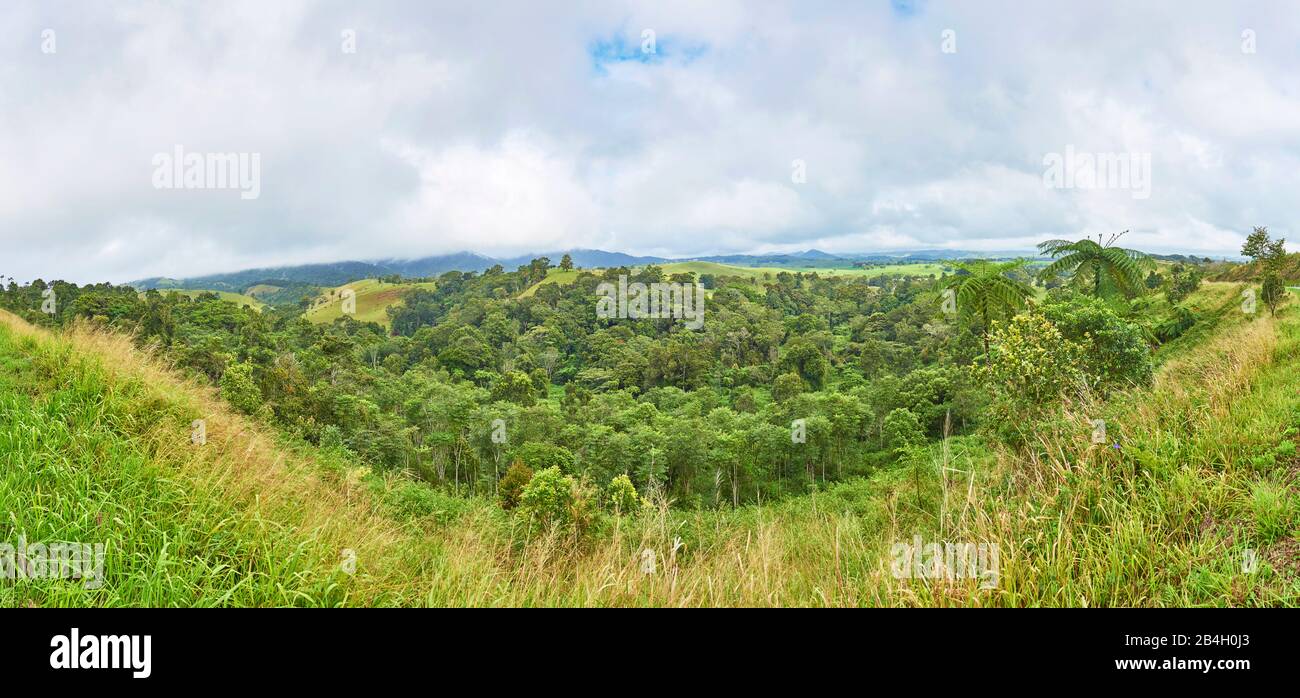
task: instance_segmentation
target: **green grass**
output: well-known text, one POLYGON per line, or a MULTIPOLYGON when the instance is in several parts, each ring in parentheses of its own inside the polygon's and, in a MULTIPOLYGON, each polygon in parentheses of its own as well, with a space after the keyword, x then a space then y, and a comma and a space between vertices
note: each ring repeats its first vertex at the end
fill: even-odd
POLYGON ((391 323, 387 313, 387 308, 401 302, 405 293, 414 287, 432 289, 436 285, 432 282, 390 284, 374 279, 366 279, 347 284, 331 289, 326 289, 306 312, 305 317, 313 323, 323 324, 332 322, 343 315, 343 289, 351 289, 355 294, 356 304, 354 318, 361 322, 375 322, 387 327, 391 323))
POLYGON ((176 441, 188 441, 188 423, 196 414, 152 397, 143 382, 115 382, 95 357, 76 352, 67 343, 53 343, 19 335, 0 324, 0 512, 0 541, 36 543, 71 542, 105 545, 104 585, 92 589, 78 581, 63 579, 0 580, 0 606, 100 606, 335 605, 346 598, 339 579, 320 568, 318 542, 280 521, 260 518, 216 489, 198 487, 181 475, 174 460, 141 436, 155 424, 171 425, 176 441))

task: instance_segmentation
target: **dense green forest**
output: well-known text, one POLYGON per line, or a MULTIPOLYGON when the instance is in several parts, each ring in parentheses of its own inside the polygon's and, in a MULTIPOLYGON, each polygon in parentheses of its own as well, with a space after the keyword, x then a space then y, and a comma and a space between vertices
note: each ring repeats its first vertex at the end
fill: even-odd
POLYGON ((520 296, 555 268, 545 257, 509 273, 496 266, 482 273, 449 272, 437 277, 435 289, 413 288, 390 313, 392 330, 344 317, 324 327, 308 323, 294 302, 256 313, 209 294, 195 297, 102 284, 78 286, 61 282, 8 285, 2 306, 36 324, 59 325, 80 318, 132 333, 140 346, 155 345, 175 364, 210 378, 232 406, 320 446, 342 449, 375 469, 400 469, 459 492, 496 496, 511 465, 530 474, 553 466, 604 493, 617 476, 626 474, 638 492, 660 491, 680 507, 714 507, 777 499, 895 464, 910 450, 943 437, 989 427, 1013 442, 1030 423, 1022 419, 1071 390, 1097 392, 1150 382, 1153 346, 1173 339, 1196 322, 1190 310, 1149 307, 1161 288, 1175 302, 1197 287, 1180 264, 1162 274, 1142 255, 1085 240, 1035 277, 1025 263, 956 262, 938 278, 900 275, 868 278, 781 272, 771 279, 664 274, 657 266, 582 271, 571 284, 542 284, 532 295, 520 296), (597 284, 622 276, 633 282, 701 283, 707 291, 704 326, 697 331, 669 319, 603 320, 595 312, 597 284), (1077 258, 1096 252, 1101 268, 1077 258))
POLYGON ((14 531, 72 540, 110 536, 105 588, 45 584, 0 596, 3 604, 480 605, 1271 605, 1296 601, 1294 540, 1300 501, 1293 493, 1300 405, 1293 363, 1300 354, 1300 327, 1281 290, 1282 244, 1259 228, 1244 249, 1262 271, 1257 285, 1202 280, 1222 269, 1194 260, 1156 260, 1107 240, 1047 241, 1040 261, 947 261, 938 274, 872 276, 810 273, 667 275, 658 267, 581 270, 540 258, 512 272, 446 273, 388 306, 389 328, 345 315, 327 323, 307 320, 310 295, 259 310, 204 293, 143 292, 111 285, 9 284, 0 300, 0 440, 14 531), (601 285, 640 282, 700 283, 708 297, 700 330, 678 319, 606 319, 597 312, 601 285), (899 542, 919 537, 994 544, 1003 552, 993 580, 900 574, 889 565, 899 542), (205 442, 194 442, 194 419, 207 420, 205 442), (156 561, 174 556, 189 563, 168 568, 156 561))

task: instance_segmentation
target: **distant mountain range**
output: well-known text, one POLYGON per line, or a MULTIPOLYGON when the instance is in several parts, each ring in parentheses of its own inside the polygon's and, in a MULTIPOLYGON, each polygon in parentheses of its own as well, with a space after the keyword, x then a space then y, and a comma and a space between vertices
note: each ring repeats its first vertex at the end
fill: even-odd
POLYGON ((547 257, 556 265, 566 253, 579 268, 604 268, 691 261, 704 261, 743 266, 829 267, 850 266, 854 263, 895 263, 901 261, 929 261, 971 258, 1000 258, 1033 255, 1026 251, 981 252, 958 250, 923 250, 850 254, 833 254, 814 249, 796 253, 722 255, 675 258, 644 256, 590 249, 574 249, 504 258, 493 258, 468 251, 406 260, 351 261, 253 269, 181 279, 154 277, 128 283, 139 290, 158 289, 198 289, 240 292, 257 285, 288 285, 337 286, 361 279, 399 274, 407 278, 436 276, 449 271, 481 272, 499 264, 508 271, 527 265, 535 258, 547 257))

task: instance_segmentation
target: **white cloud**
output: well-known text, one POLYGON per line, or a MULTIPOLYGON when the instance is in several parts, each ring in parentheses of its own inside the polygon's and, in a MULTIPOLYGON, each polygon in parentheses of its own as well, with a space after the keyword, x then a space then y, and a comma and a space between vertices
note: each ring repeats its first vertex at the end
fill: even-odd
POLYGON ((1299 5, 1277 1, 1243 9, 1210 2, 1096 2, 1085 8, 1005 2, 926 2, 904 16, 885 2, 828 4, 658 1, 582 2, 561 8, 520 0, 491 8, 412 1, 371 6, 304 0, 173 5, 129 3, 9 3, 0 40, 0 274, 90 281, 189 275, 247 267, 472 250, 508 254, 579 246, 682 255, 816 247, 843 252, 912 247, 1006 249, 1053 237, 1131 229, 1130 244, 1155 250, 1233 253, 1253 224, 1289 237, 1300 154, 1299 5), (150 157, 177 144, 196 152, 258 152, 262 160, 262 195, 250 202, 220 191, 154 190, 150 157), (1043 155, 1070 147, 1098 152, 1151 152, 1152 196, 1141 201, 1117 191, 1050 190, 1042 185, 1043 155), (658 55, 593 56, 594 45, 639 47, 644 28, 656 31, 658 55), (58 53, 41 53, 39 36, 46 27, 57 31, 58 53), (1257 53, 1241 53, 1241 30, 1257 30, 1257 53), (940 51, 941 31, 956 31, 958 53, 940 51), (807 182, 791 182, 791 163, 798 158, 807 167, 807 182), (343 29, 357 32, 356 54, 341 51, 343 29))

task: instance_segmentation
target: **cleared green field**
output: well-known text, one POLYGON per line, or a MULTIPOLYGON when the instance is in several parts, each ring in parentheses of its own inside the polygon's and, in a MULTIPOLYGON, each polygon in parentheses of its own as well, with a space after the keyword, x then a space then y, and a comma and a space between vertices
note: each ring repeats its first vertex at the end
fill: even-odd
POLYGON ((388 307, 401 302, 405 293, 415 287, 433 289, 435 284, 430 282, 392 284, 373 279, 365 279, 323 291, 322 295, 317 297, 310 308, 306 311, 305 316, 310 322, 321 324, 332 322, 343 315, 344 290, 351 289, 355 294, 355 312, 352 316, 360 322, 375 322, 389 327, 389 318, 386 311, 388 307))
POLYGON ((266 284, 258 284, 245 289, 245 294, 256 297, 259 296, 272 294, 282 290, 283 287, 266 284))
POLYGON ((518 295, 519 298, 526 298, 534 295, 542 284, 572 284, 582 272, 578 270, 571 270, 549 269, 546 279, 530 287, 518 295))
POLYGON ((193 298, 206 293, 214 293, 222 299, 240 306, 249 306, 260 313, 266 307, 265 303, 250 295, 236 293, 224 291, 192 290, 179 290, 175 289, 161 290, 160 288, 160 293, 167 294, 178 294, 193 298))

